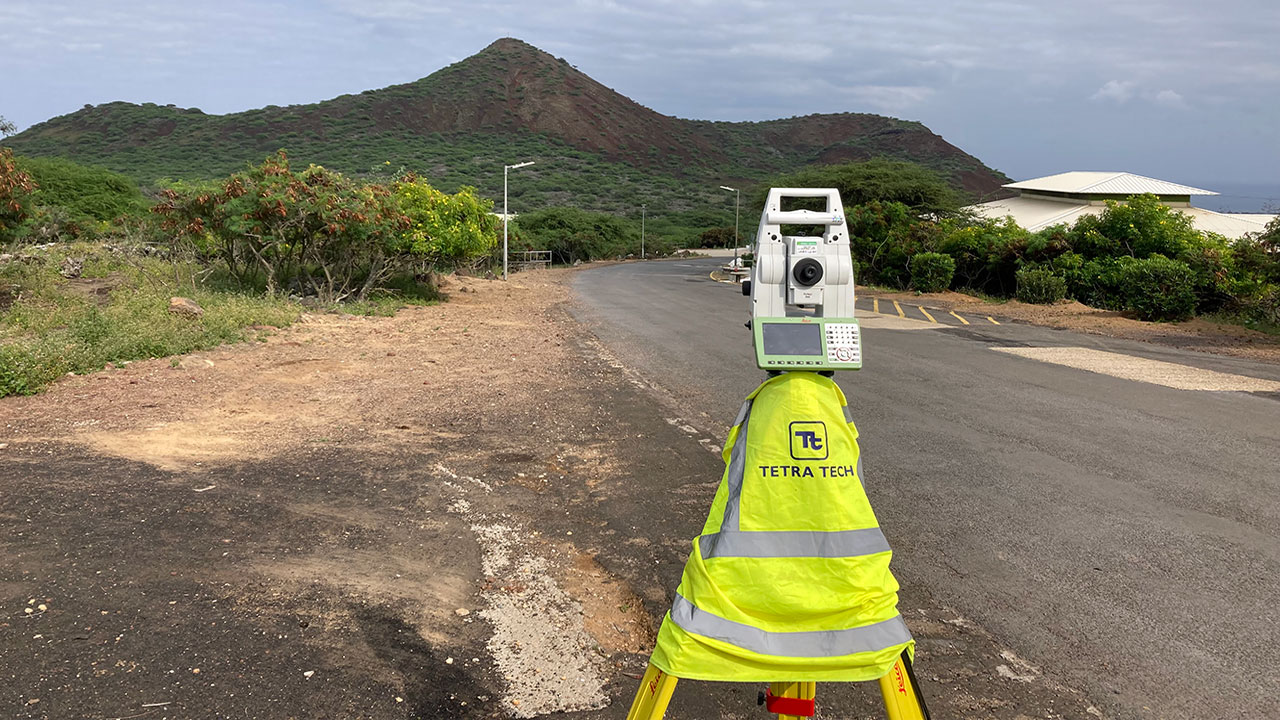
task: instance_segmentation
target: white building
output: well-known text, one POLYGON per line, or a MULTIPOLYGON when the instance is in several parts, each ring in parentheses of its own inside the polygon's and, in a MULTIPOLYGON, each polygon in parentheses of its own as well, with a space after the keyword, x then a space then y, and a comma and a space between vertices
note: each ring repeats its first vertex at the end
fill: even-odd
POLYGON ((1158 196, 1161 202, 1191 216, 1197 229, 1222 235, 1229 238, 1239 238, 1249 233, 1262 231, 1275 216, 1263 214, 1242 214, 1220 213, 1192 206, 1191 197, 1218 194, 1210 191, 1128 173, 1108 172, 1068 172, 1004 185, 1019 193, 1016 197, 982 203, 969 207, 982 217, 995 218, 1010 216, 1023 228, 1034 231, 1058 224, 1072 224, 1084 214, 1102 214, 1107 200, 1123 201, 1132 195, 1149 193, 1158 196))

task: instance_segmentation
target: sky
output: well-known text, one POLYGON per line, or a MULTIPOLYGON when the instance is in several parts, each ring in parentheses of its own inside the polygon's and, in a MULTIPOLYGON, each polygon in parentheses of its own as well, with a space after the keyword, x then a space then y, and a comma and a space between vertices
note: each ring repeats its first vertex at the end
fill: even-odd
POLYGON ((606 85, 661 113, 687 118, 740 121, 832 112, 874 112, 917 121, 1015 180, 1077 169, 1127 171, 1214 189, 1213 184, 1265 184, 1280 194, 1280 3, 1275 0, 1024 0, 812 0, 802 3, 750 0, 607 1, 227 0, 208 2, 117 0, 0 0, 0 114, 22 128, 90 104, 119 100, 171 104, 216 113, 309 102, 413 80, 477 52, 499 37, 517 37, 566 60, 606 85))

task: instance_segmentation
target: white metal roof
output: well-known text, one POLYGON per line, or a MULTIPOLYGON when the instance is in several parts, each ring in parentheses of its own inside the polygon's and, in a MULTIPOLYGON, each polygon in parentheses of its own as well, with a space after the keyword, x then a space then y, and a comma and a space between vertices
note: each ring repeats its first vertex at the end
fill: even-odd
MULTIPOLYGON (((1083 215, 1101 215, 1106 209, 1104 205, 1077 204, 1031 197, 1015 197, 976 205, 969 207, 982 217, 995 218, 1010 216, 1022 227, 1032 232, 1057 224, 1072 224, 1083 215)), ((1190 215, 1196 228, 1205 232, 1214 232, 1229 238, 1239 238, 1247 234, 1264 230, 1267 223, 1276 216, 1260 215, 1236 215, 1220 213, 1194 207, 1178 207, 1177 211, 1190 215)))
POLYGON ((1111 194, 1126 196, 1147 193, 1159 195, 1217 195, 1210 191, 1124 172, 1088 172, 1074 171, 1003 185, 1007 188, 1025 190, 1070 193, 1111 194))

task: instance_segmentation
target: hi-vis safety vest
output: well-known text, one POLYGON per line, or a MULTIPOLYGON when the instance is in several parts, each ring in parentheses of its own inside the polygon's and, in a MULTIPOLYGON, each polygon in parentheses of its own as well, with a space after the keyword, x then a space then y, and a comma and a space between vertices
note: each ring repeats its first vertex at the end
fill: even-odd
POLYGON ((861 466, 857 436, 843 393, 831 379, 809 372, 788 372, 767 380, 748 397, 731 430, 723 452, 726 468, 701 535, 695 540, 670 612, 663 620, 651 663, 674 677, 714 681, 865 681, 882 677, 913 640, 896 608, 898 585, 888 569, 891 553, 860 482, 861 466))

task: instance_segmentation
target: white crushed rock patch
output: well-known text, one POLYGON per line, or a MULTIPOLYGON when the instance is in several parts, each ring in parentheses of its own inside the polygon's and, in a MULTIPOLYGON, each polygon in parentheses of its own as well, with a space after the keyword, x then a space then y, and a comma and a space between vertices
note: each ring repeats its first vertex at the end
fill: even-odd
POLYGON ((1180 364, 1080 347, 994 347, 996 351, 1128 380, 1150 383, 1183 390, 1213 391, 1280 392, 1280 382, 1204 369, 1180 364))
POLYGON ((509 712, 517 718, 530 718, 554 712, 566 712, 604 708, 609 703, 603 691, 604 682, 594 642, 585 630, 582 607, 552 579, 545 559, 517 552, 520 530, 502 524, 472 525, 484 553, 482 564, 485 574, 494 578, 491 589, 482 594, 488 607, 478 612, 495 630, 486 646, 507 683, 505 693, 509 712))
MULTIPOLYGON (((552 713, 599 709, 609 705, 597 645, 585 628, 583 607, 554 580, 547 560, 526 548, 530 533, 507 519, 473 512, 471 503, 460 496, 447 506, 448 511, 468 519, 482 551, 481 570, 489 588, 481 594, 486 607, 477 613, 494 629, 486 647, 505 683, 504 699, 507 711, 516 718, 531 718, 552 713)), ((442 475, 465 484, 442 480, 443 484, 464 496, 470 486, 489 492, 488 485, 438 464, 435 469, 442 475)))
POLYGON ((1001 664, 996 667, 997 674, 1005 678, 1025 683, 1031 683, 1041 676, 1041 672, 1038 668, 1009 650, 1001 651, 1001 657, 1010 664, 1001 664))

